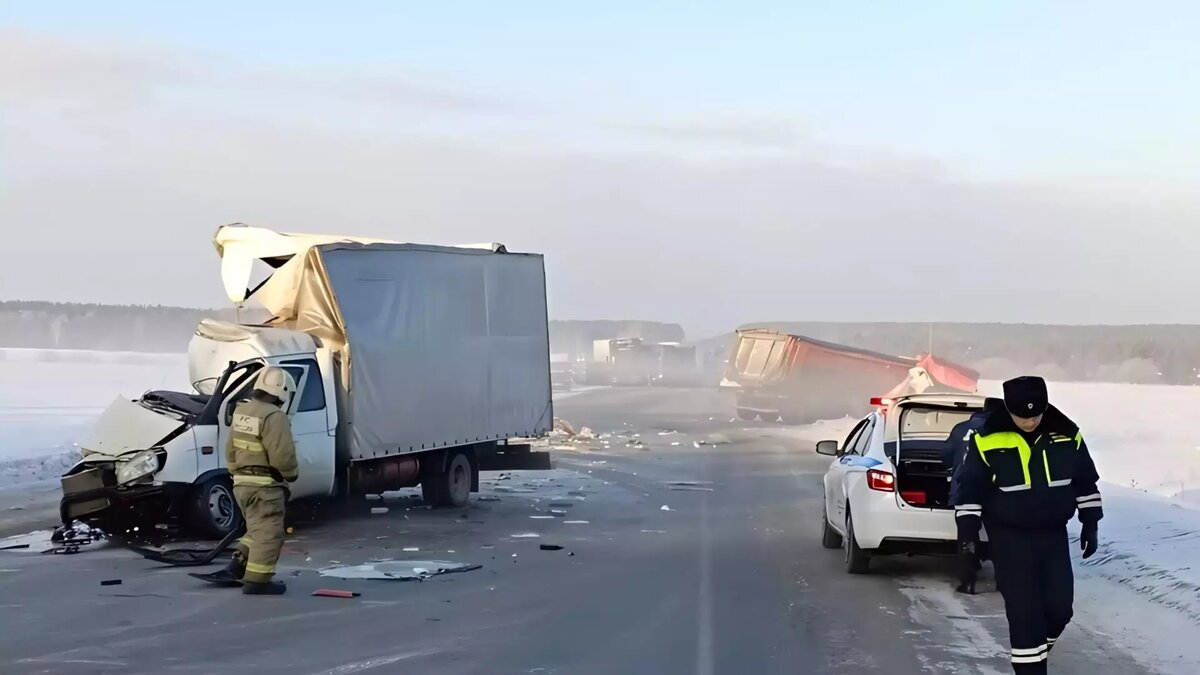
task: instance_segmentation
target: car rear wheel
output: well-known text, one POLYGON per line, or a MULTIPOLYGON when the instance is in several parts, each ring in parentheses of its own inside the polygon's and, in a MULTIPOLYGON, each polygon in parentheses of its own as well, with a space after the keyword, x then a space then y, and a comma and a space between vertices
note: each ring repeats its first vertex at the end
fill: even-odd
POLYGON ((758 416, 757 411, 743 408, 738 408, 736 412, 738 418, 744 421, 754 421, 758 416))
POLYGON ((837 549, 843 547, 843 537, 832 528, 828 520, 828 517, 823 507, 822 514, 822 546, 827 549, 837 549))
POLYGON ((854 533, 852 516, 847 508, 846 526, 844 540, 845 563, 847 571, 852 574, 866 574, 869 570, 870 556, 868 552, 858 546, 854 533))

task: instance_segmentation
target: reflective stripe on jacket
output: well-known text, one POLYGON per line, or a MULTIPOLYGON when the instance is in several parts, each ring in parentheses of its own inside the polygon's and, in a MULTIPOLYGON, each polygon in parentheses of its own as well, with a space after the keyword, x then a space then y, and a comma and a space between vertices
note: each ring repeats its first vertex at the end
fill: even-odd
POLYGON ((970 446, 955 480, 957 484, 956 517, 982 515, 985 520, 1019 528, 1057 527, 1063 525, 1078 511, 1081 522, 1096 522, 1102 517, 1102 501, 1097 485, 1099 477, 1085 441, 1077 426, 1051 405, 1034 434, 1023 434, 1012 421, 1003 405, 990 408, 985 422, 970 439, 970 446))

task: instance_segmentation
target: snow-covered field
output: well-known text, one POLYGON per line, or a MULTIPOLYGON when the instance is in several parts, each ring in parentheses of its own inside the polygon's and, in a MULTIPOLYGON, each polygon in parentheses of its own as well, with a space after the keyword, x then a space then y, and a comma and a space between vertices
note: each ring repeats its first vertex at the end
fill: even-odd
POLYGON ((91 423, 117 395, 133 398, 150 389, 188 389, 186 355, 176 354, 18 349, 0 349, 0 488, 58 477, 77 455, 76 443, 87 433, 91 423))

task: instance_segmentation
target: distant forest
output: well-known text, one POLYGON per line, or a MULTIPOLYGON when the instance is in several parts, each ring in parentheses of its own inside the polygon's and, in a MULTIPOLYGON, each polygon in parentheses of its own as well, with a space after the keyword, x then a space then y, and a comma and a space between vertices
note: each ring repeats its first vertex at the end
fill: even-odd
MULTIPOLYGON (((936 355, 973 367, 991 379, 1030 371, 1058 381, 1095 381, 1200 385, 1200 325, 1068 326, 1064 325, 939 323, 933 325, 922 323, 757 322, 742 327, 770 328, 884 353, 913 356, 931 350, 936 355)), ((726 353, 732 336, 724 335, 701 343, 710 352, 726 353)))
MULTIPOLYGON (((1035 372, 1056 380, 1181 384, 1200 385, 1200 325, 1078 326, 938 323, 932 327, 933 353, 980 370, 985 377, 1002 377, 1021 372, 1035 372)), ((129 306, 36 302, 0 302, 0 347, 87 349, 111 351, 184 352, 200 318, 213 317, 235 320, 235 311, 153 306, 129 306)), ((848 345, 897 355, 917 355, 930 347, 930 325, 922 323, 757 322, 745 326, 768 327, 848 345)), ((685 341, 684 330, 677 324, 643 321, 551 321, 551 352, 573 359, 589 357, 592 340, 613 337, 642 337, 651 341, 685 341)), ((697 342, 705 366, 717 377, 730 345, 732 333, 697 342)), ((251 321, 261 318, 245 312, 242 318, 251 321)))
MULTIPOLYGON (((10 301, 0 303, 0 347, 153 352, 184 352, 201 318, 218 318, 233 321, 238 317, 233 309, 218 310, 155 306, 136 306, 10 301)), ((551 321, 551 352, 573 360, 591 356, 593 340, 616 337, 640 337, 650 341, 683 341, 684 330, 677 324, 642 321, 551 321)), ((242 313, 242 320, 263 321, 261 311, 248 310, 242 313)))

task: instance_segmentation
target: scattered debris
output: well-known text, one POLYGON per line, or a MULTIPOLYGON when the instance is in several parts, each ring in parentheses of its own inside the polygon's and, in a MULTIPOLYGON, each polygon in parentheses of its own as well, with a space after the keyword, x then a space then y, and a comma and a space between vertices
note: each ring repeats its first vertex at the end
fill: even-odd
POLYGON ((600 438, 591 428, 585 426, 581 428, 575 436, 580 439, 591 440, 596 440, 600 438))
POLYGON ((552 501, 547 505, 552 508, 570 508, 574 506, 574 502, 570 501, 552 501))
POLYGON ((666 534, 667 532, 663 530, 649 530, 643 529, 640 533, 651 534, 666 534))
POLYGON ((390 511, 388 507, 374 507, 369 511, 373 515, 377 515, 386 514, 390 511))
POLYGON ((573 551, 568 553, 568 557, 575 557, 575 553, 573 551))
POLYGON ((660 511, 671 511, 671 508, 667 505, 663 505, 660 507, 660 511))
POLYGON ((513 538, 539 538, 541 534, 529 532, 527 533, 521 533, 509 535, 513 538))
POLYGON ((669 430, 665 430, 658 432, 658 436, 665 436, 678 434, 678 430, 670 429, 669 430))
POLYGON ((681 445, 681 442, 677 441, 671 442, 670 446, 677 446, 681 445))
POLYGON ((123 583, 122 579, 112 579, 108 580, 102 580, 100 583, 101 586, 113 586, 120 585, 123 583))
POLYGON ((417 547, 404 547, 406 548, 402 548, 403 552, 419 552, 421 548, 417 547))
POLYGON ((387 560, 358 565, 328 568, 319 571, 322 576, 351 579, 402 580, 423 580, 433 576, 477 570, 483 566, 474 564, 446 561, 430 560, 426 561, 414 560, 387 560))
POLYGON ((16 550, 21 549, 29 549, 31 544, 25 543, 23 544, 16 544, 4 546, 0 547, 0 551, 16 550))
POLYGON ((708 492, 714 492, 714 488, 699 486, 672 486, 668 488, 672 491, 685 491, 708 492))
POLYGON ((500 497, 489 495, 484 495, 477 497, 477 501, 484 502, 497 502, 502 501, 500 497))
POLYGON ((315 597, 349 598, 353 598, 360 597, 362 593, 335 589, 316 589, 311 595, 315 597))
POLYGON ((564 546, 553 544, 541 544, 539 547, 540 550, 545 551, 556 551, 563 550, 564 546))
POLYGON ((549 513, 553 516, 563 516, 567 514, 567 511, 560 509, 550 509, 549 513))
POLYGON ((531 515, 530 518, 533 519, 545 520, 546 519, 553 519, 556 517, 552 515, 531 515))
POLYGON ((576 431, 570 423, 556 416, 553 420, 552 430, 546 435, 553 437, 573 437, 577 435, 576 431))
POLYGON ((586 520, 565 520, 563 524, 591 524, 586 520))

